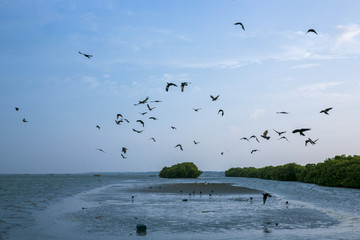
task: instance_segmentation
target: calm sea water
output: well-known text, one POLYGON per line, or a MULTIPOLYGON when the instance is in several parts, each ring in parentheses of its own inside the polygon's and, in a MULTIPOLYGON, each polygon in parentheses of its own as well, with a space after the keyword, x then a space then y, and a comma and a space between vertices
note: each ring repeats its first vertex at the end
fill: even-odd
POLYGON ((20 240, 31 239, 57 240, 64 239, 110 239, 278 239, 360 239, 360 189, 331 188, 295 182, 284 182, 245 178, 226 178, 222 172, 206 172, 198 179, 163 179, 156 177, 157 173, 141 173, 101 174, 100 178, 89 174, 53 175, 0 175, 0 239, 20 240), (135 188, 155 187, 167 183, 192 183, 196 181, 212 183, 231 183, 235 185, 270 192, 272 195, 263 206, 262 194, 242 195, 237 194, 219 195, 214 192, 213 196, 195 194, 190 198, 188 194, 153 193, 134 191, 135 188), (146 235, 136 234, 136 225, 141 223, 148 225, 146 235), (181 200, 188 198, 187 203, 181 200))

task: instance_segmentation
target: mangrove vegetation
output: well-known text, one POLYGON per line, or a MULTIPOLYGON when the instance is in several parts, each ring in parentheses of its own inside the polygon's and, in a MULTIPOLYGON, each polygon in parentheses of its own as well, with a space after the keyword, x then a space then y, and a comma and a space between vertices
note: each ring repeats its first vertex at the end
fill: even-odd
POLYGON ((172 166, 170 167, 165 167, 160 171, 159 176, 159 177, 166 178, 198 178, 202 173, 194 163, 190 162, 184 162, 172 166))

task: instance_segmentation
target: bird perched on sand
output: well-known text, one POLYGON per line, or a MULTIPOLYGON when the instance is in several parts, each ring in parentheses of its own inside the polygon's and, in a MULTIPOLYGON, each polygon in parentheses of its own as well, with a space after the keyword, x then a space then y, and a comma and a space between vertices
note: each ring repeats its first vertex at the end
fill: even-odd
POLYGON ((16 109, 14 110, 19 111, 19 108, 17 107, 14 108, 16 109))
POLYGON ((140 122, 138 123, 142 124, 143 128, 144 126, 144 122, 142 120, 138 120, 135 122, 140 122))
POLYGON ((283 132, 276 131, 274 128, 273 130, 280 136, 285 133, 287 132, 285 131, 281 131, 283 132))
POLYGON ((168 93, 169 89, 170 86, 178 87, 176 84, 172 83, 167 83, 167 85, 165 89, 168 93))
POLYGON ((28 122, 24 117, 22 121, 25 123, 28 122))
POLYGON ((270 136, 267 136, 268 132, 268 130, 265 130, 263 134, 260 136, 267 140, 271 139, 270 138, 270 136))
POLYGON ((153 142, 156 142, 155 138, 151 137, 153 138, 148 139, 151 140, 153 140, 153 142))
POLYGON ((254 135, 252 135, 252 137, 251 135, 249 139, 255 138, 257 142, 259 142, 258 138, 254 135))
POLYGON ((239 22, 235 22, 237 23, 234 23, 234 25, 240 25, 245 32, 245 29, 243 23, 239 22))
POLYGON ((181 93, 182 92, 184 91, 184 87, 187 86, 189 86, 187 85, 191 83, 189 82, 181 82, 181 87, 180 85, 181 89, 181 93))
POLYGON ((306 33, 306 34, 310 32, 315 33, 317 36, 317 32, 313 29, 309 29, 306 33))
POLYGON ((239 140, 245 140, 249 141, 249 139, 245 137, 243 137, 239 140))
POLYGON ((88 58, 89 59, 94 56, 92 55, 86 54, 79 51, 78 50, 79 54, 80 54, 88 58))
POLYGON ((320 113, 325 113, 323 114, 329 115, 329 113, 328 113, 332 108, 331 106, 330 108, 326 108, 326 109, 320 111, 320 113))
POLYGON ((137 133, 141 133, 145 130, 140 130, 132 129, 132 130, 137 133))
POLYGON ((278 140, 284 139, 288 141, 289 143, 289 140, 284 136, 280 137, 278 140))
POLYGON ((149 104, 147 104, 147 109, 148 107, 149 111, 151 111, 157 107, 155 107, 151 108, 149 104))
POLYGON ((299 133, 300 135, 305 136, 304 132, 307 131, 312 130, 309 128, 303 128, 299 129, 296 129, 291 132, 293 133, 296 134, 294 133, 299 133))
POLYGON ((280 112, 276 112, 276 114, 289 114, 289 112, 282 111, 280 112))
POLYGON ((98 125, 96 125, 96 129, 97 127, 100 131, 100 126, 98 125))
POLYGON ((212 100, 212 101, 216 101, 219 97, 219 95, 218 95, 215 97, 211 95, 210 96, 212 100))
POLYGON ((104 153, 106 152, 102 149, 97 149, 97 150, 102 152, 104 153))
POLYGON ((141 101, 141 100, 137 102, 139 103, 135 104, 133 105, 136 106, 140 104, 144 104, 148 101, 149 97, 146 97, 145 99, 141 101))
POLYGON ((193 108, 194 111, 197 112, 202 109, 200 108, 193 108))
POLYGON ((218 112, 218 114, 221 113, 221 116, 224 116, 224 111, 221 109, 219 109, 218 112))
POLYGON ((263 193, 263 203, 264 205, 268 197, 272 197, 270 193, 263 193))
POLYGON ((305 140, 305 145, 306 147, 308 143, 312 144, 313 145, 317 144, 315 143, 320 139, 317 139, 313 141, 312 139, 308 138, 309 139, 305 140))
POLYGON ((175 148, 179 147, 182 152, 183 150, 182 145, 181 144, 177 144, 174 148, 175 148))
POLYGON ((253 149, 251 152, 252 155, 254 152, 261 151, 257 149, 253 149))

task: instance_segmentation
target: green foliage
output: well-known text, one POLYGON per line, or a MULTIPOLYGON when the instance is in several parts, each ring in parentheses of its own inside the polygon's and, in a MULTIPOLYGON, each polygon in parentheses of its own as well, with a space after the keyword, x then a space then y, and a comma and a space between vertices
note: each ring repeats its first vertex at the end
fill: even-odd
POLYGON ((170 167, 165 167, 160 171, 159 176, 159 177, 166 178, 198 178, 202 173, 194 163, 190 162, 183 162, 185 163, 180 163, 172 166, 170 167))
POLYGON ((355 155, 351 156, 341 155, 324 161, 323 163, 313 164, 308 164, 303 166, 293 163, 286 164, 281 166, 269 166, 262 168, 255 168, 251 167, 243 168, 231 168, 225 172, 225 176, 230 177, 246 177, 267 179, 285 181, 299 181, 309 183, 314 183, 320 185, 339 187, 360 188, 360 156, 355 155))

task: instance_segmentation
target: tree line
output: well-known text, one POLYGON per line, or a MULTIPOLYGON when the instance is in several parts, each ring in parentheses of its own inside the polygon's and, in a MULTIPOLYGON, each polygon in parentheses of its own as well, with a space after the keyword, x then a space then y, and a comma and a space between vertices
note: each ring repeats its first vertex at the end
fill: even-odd
POLYGON ((268 166, 261 168, 248 167, 242 168, 231 168, 225 172, 225 177, 243 177, 258 178, 285 181, 298 181, 308 183, 312 183, 325 186, 338 187, 360 188, 360 156, 356 155, 352 156, 341 155, 333 158, 329 158, 323 162, 315 164, 308 164, 304 166, 294 163, 290 163, 279 166, 268 166))

